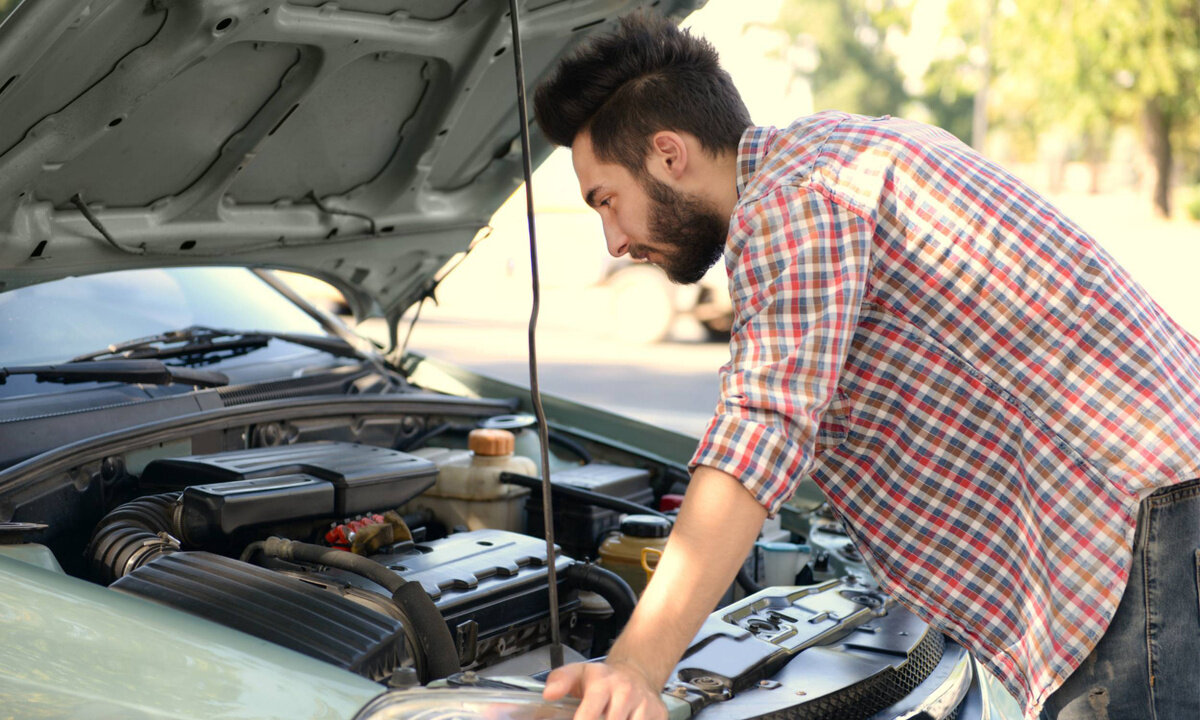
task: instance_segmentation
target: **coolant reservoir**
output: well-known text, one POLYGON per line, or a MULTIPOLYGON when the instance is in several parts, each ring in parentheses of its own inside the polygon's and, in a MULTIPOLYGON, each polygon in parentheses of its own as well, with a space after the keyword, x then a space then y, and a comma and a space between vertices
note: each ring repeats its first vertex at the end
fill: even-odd
POLYGON ((640 597, 648 581, 647 573, 643 566, 644 556, 653 567, 666 544, 671 527, 670 521, 662 517, 651 515, 629 515, 622 520, 619 531, 611 534, 602 542, 599 551, 599 564, 622 577, 640 597))
POLYGON ((487 528, 521 531, 523 526, 523 503, 530 489, 500 482, 500 475, 505 472, 534 476, 539 475, 532 459, 514 454, 514 437, 510 431, 497 429, 475 429, 468 436, 468 451, 438 448, 419 449, 411 453, 431 460, 439 469, 435 485, 409 504, 406 509, 428 509, 448 527, 465 526, 471 531, 487 528))
POLYGON ((441 468, 434 489, 438 495, 473 500, 489 500, 505 497, 513 487, 500 482, 499 476, 503 471, 532 476, 538 475, 534 461, 526 457, 514 455, 515 438, 510 431, 495 429, 474 429, 468 436, 469 459, 464 463, 462 458, 441 468))

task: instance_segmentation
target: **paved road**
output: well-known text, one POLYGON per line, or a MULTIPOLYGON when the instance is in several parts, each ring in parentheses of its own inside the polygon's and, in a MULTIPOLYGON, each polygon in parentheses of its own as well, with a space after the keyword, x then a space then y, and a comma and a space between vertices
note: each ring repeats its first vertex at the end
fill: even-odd
MULTIPOLYGON (((543 391, 633 417, 682 432, 698 435, 712 414, 717 400, 717 369, 729 358, 726 344, 699 342, 700 330, 683 319, 676 324, 676 341, 649 345, 625 342, 601 329, 607 324, 600 316, 607 299, 604 291, 593 288, 580 291, 548 290, 544 295, 538 334, 539 379, 543 391)), ((444 307, 426 307, 409 343, 411 349, 526 387, 530 384, 527 360, 527 308, 513 307, 507 312, 498 312, 495 303, 484 309, 447 303, 444 307)), ((369 321, 370 332, 378 336, 381 326, 369 321)))

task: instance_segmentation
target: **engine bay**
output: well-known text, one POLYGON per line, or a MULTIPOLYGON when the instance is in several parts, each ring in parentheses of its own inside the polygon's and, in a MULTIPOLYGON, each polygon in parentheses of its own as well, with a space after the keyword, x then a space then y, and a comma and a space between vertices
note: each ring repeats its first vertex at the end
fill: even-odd
MULTIPOLYGON (((54 449, 0 471, 0 521, 8 540, 45 548, 67 575, 225 626, 391 687, 480 682, 463 678, 539 676, 551 667, 550 569, 542 527, 538 439, 529 416, 512 414, 516 403, 414 393, 379 397, 259 399, 186 417, 132 426, 54 449)), ((837 565, 813 576, 811 562, 794 580, 806 587, 758 588, 764 573, 751 556, 746 586, 732 588, 677 668, 667 693, 713 717, 763 705, 812 707, 815 717, 843 717, 848 702, 864 718, 923 683, 958 675, 968 657, 915 617, 837 565), (819 667, 820 681, 801 699, 770 693, 784 675, 800 667, 819 667)), ((553 488, 559 633, 568 662, 602 658, 632 613, 645 574, 641 565, 606 562, 605 545, 633 530, 637 544, 664 543, 686 478, 684 468, 660 456, 559 426, 549 433, 553 488)), ((826 563, 812 536, 816 566, 826 563)))
MULTIPOLYGON (((231 421, 214 425, 212 416, 149 444, 144 427, 110 434, 98 454, 67 445, 6 469, 5 526, 22 529, 21 540, 46 546, 65 573, 231 627, 386 684, 425 683, 461 670, 532 674, 550 667, 542 649, 550 642, 547 552, 540 534, 540 504, 530 508, 535 532, 528 532, 529 488, 499 482, 500 472, 510 471, 530 482, 540 473, 531 418, 506 412, 512 404, 413 394, 400 397, 356 398, 354 413, 326 414, 292 406, 259 423, 236 423, 237 405, 223 409, 231 421), (432 612, 446 627, 440 643, 423 638, 432 612), (501 447, 469 449, 479 433, 501 447), (48 471, 60 457, 63 470, 48 471), (405 585, 408 601, 397 600, 405 585)), ((592 562, 600 538, 620 523, 618 511, 593 507, 586 538, 556 556, 560 626, 569 661, 602 656, 631 613, 637 598, 623 579, 592 562)), ((566 473, 564 483, 604 490, 623 483, 631 502, 652 503, 651 478, 664 490, 674 483, 678 470, 582 438, 556 433, 550 455, 554 471, 566 473)))

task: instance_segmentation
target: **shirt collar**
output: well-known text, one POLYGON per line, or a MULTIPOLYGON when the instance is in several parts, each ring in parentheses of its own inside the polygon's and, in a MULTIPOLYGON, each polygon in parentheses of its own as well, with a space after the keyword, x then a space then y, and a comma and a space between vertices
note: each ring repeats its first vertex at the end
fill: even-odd
POLYGON ((765 127, 751 126, 744 131, 739 144, 737 160, 737 191, 739 198, 754 175, 761 161, 765 156, 777 132, 774 127, 765 127))

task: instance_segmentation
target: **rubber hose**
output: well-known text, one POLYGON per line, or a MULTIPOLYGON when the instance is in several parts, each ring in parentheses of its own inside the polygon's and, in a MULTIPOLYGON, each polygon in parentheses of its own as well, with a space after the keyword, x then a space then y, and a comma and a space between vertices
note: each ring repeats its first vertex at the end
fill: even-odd
POLYGON ((576 589, 595 592, 605 599, 613 609, 613 621, 619 627, 623 627, 630 619, 638 598, 628 583, 616 573, 593 564, 576 563, 569 566, 564 573, 564 579, 568 586, 576 589))
POLYGON ((117 507, 100 521, 85 552, 93 578, 107 585, 157 557, 180 550, 177 539, 183 536, 177 513, 179 493, 167 493, 139 498, 117 507))
POLYGON ((407 624, 417 639, 424 659, 423 665, 426 675, 423 682, 439 679, 460 671, 458 652, 445 620, 431 598, 418 583, 408 583, 403 577, 380 563, 355 554, 318 545, 272 537, 263 542, 261 551, 265 556, 311 563, 341 569, 364 577, 387 589, 392 595, 393 601, 407 620, 407 624))
MULTIPOLYGON (((620 498, 593 492, 569 486, 551 483, 551 487, 554 494, 596 506, 613 510, 624 513, 652 515, 674 521, 670 516, 640 504, 620 498)), ((504 472, 500 476, 500 482, 536 489, 540 489, 543 481, 539 478, 513 473, 504 472)))
POLYGON ((550 430, 547 435, 549 443, 558 445, 577 455, 583 464, 590 464, 594 461, 591 453, 579 443, 572 439, 559 433, 550 430))
POLYGON ((430 597, 419 583, 405 583, 393 593, 392 600, 409 619, 413 632, 422 648, 425 657, 424 668, 427 675, 425 682, 446 677, 461 670, 458 650, 445 620, 430 597))
POLYGON ((763 589, 763 587, 757 584, 746 568, 743 566, 739 568, 736 578, 737 583, 747 595, 753 594, 763 589))
POLYGON ((393 593, 406 582, 400 575, 379 563, 356 554, 323 546, 275 537, 269 537, 263 544, 261 550, 265 556, 298 561, 338 568, 366 578, 387 589, 389 593, 393 593))

